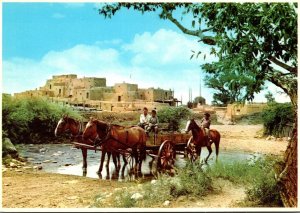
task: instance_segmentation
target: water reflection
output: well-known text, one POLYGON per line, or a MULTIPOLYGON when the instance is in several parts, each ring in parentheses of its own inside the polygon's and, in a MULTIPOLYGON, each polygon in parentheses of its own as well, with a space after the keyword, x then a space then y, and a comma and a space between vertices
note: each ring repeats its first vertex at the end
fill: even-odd
MULTIPOLYGON (((107 157, 105 160, 105 165, 100 175, 97 174, 100 162, 101 152, 96 152, 88 149, 87 165, 88 165, 86 173, 82 169, 82 159, 81 150, 72 148, 72 145, 68 144, 43 144, 41 145, 20 145, 20 154, 28 159, 30 163, 42 165, 44 171, 54 173, 82 176, 106 180, 112 180, 127 181, 134 180, 136 177, 133 171, 132 164, 124 164, 123 160, 121 160, 121 169, 116 170, 111 158, 107 164, 107 157)), ((247 160, 252 159, 254 154, 244 152, 230 151, 220 151, 218 160, 231 162, 233 161, 247 160)), ((145 177, 151 176, 151 168, 153 157, 147 156, 146 161, 142 165, 142 176, 145 177)), ((175 167, 183 167, 186 163, 186 159, 184 159, 182 155, 177 155, 175 163, 175 167)), ((205 158, 208 154, 208 150, 204 148, 201 153, 201 160, 205 158)), ((214 150, 208 162, 210 164, 215 163, 215 153, 214 150)))

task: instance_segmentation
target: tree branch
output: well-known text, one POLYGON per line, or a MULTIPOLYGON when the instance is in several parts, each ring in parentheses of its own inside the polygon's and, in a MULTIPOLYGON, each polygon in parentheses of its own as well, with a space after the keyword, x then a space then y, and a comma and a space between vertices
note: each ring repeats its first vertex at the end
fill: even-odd
POLYGON ((164 6, 162 6, 163 11, 165 14, 167 19, 168 19, 173 23, 185 34, 186 34, 198 37, 206 44, 211 45, 215 45, 216 43, 215 38, 211 36, 207 36, 203 35, 203 33, 211 30, 211 28, 209 28, 201 30, 190 30, 184 27, 178 20, 173 17, 171 13, 170 14, 164 6))
POLYGON ((268 59, 275 64, 289 71, 297 76, 297 67, 292 67, 280 61, 274 57, 273 56, 269 56, 268 59))
POLYGON ((282 90, 292 98, 292 97, 297 96, 297 80, 296 76, 295 78, 286 77, 286 75, 277 70, 274 69, 269 67, 270 70, 271 71, 266 74, 266 79, 282 89, 282 90))

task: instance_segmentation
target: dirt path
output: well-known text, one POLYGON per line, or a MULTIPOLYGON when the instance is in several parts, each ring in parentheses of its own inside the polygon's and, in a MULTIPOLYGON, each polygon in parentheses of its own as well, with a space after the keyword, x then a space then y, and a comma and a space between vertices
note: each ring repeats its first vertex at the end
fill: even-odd
MULTIPOLYGON (((116 188, 135 186, 135 182, 121 182, 105 180, 101 180, 69 175, 52 174, 28 169, 4 169, 7 171, 2 170, 2 204, 3 208, 82 208, 89 207, 94 201, 96 195, 105 192, 109 193, 116 188)), ((211 127, 219 130, 222 136, 220 149, 229 150, 238 150, 242 151, 269 154, 282 155, 287 147, 287 141, 270 140, 254 138, 263 127, 260 125, 216 125, 211 127)), ((183 207, 192 208, 196 207, 217 208, 236 207, 236 203, 245 197, 245 190, 243 187, 234 185, 230 182, 223 179, 216 181, 218 191, 205 197, 201 200, 189 199, 178 199, 169 207, 183 207)))
POLYGON ((267 154, 282 155, 286 149, 288 144, 287 140, 282 139, 274 140, 276 139, 267 140, 264 138, 256 138, 263 133, 262 132, 263 126, 261 125, 212 125, 211 128, 216 129, 220 132, 221 136, 220 149, 220 153, 222 149, 227 150, 236 150, 248 152, 267 154))
POLYGON ((2 206, 5 208, 76 208, 82 208, 89 207, 94 201, 95 196, 101 193, 110 192, 113 188, 120 187, 128 187, 134 183, 129 183, 113 181, 100 180, 69 175, 65 175, 32 171, 26 170, 22 170, 22 172, 10 171, 3 172, 3 178, 2 185, 3 189, 2 206))

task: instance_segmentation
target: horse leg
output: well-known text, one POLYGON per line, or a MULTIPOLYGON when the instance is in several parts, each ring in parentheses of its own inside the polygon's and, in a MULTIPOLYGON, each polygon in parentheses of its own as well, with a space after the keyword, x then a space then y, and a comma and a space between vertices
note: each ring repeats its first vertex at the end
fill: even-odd
POLYGON ((103 151, 101 153, 101 159, 99 169, 97 172, 97 174, 101 175, 102 170, 103 168, 103 164, 105 159, 105 155, 106 153, 107 152, 103 151))
POLYGON ((109 167, 110 160, 111 154, 111 152, 107 152, 107 157, 108 155, 107 160, 106 167, 109 167))
POLYGON ((118 169, 122 168, 121 167, 121 162, 120 158, 121 158, 119 153, 115 154, 117 155, 118 163, 118 169))
POLYGON ((87 149, 85 148, 81 148, 83 160, 83 166, 82 167, 83 171, 83 175, 85 176, 87 172, 87 149))
POLYGON ((128 163, 128 162, 125 155, 127 154, 122 154, 123 160, 125 167, 128 163))
MULTIPOLYGON (((201 161, 201 150, 202 150, 201 146, 196 146, 195 150, 196 148, 196 153, 198 153, 198 157, 194 160, 197 160, 199 158, 200 163, 201 161)), ((194 162, 192 160, 191 158, 191 162, 194 162)))
POLYGON ((112 153, 113 160, 115 167, 116 171, 118 171, 120 167, 119 166, 117 163, 117 159, 119 155, 118 153, 112 153))
POLYGON ((209 152, 209 153, 205 160, 205 163, 207 163, 208 159, 212 152, 212 150, 211 146, 207 146, 207 148, 209 152))

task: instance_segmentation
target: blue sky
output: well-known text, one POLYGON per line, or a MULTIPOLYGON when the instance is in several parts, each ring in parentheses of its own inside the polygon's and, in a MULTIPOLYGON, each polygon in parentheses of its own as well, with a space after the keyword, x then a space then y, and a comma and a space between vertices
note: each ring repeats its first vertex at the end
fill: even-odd
MULTIPOLYGON (((2 31, 3 47, 2 51, 3 77, 3 92, 13 93, 36 88, 44 85, 47 78, 51 78, 52 75, 74 73, 81 77, 85 76, 106 77, 108 86, 122 82, 137 83, 140 88, 155 87, 175 90, 175 97, 182 98, 184 103, 188 101, 188 87, 192 88, 194 97, 199 95, 199 88, 200 76, 204 77, 200 68, 201 64, 214 60, 213 56, 207 56, 211 48, 198 43, 196 38, 184 34, 169 21, 159 19, 156 13, 147 13, 143 14, 125 9, 118 13, 111 19, 106 19, 98 14, 97 4, 89 3, 2 3, 2 31), (206 60, 190 60, 191 50, 200 50, 207 55, 206 60)), ((210 104, 213 90, 204 87, 202 81, 202 94, 210 104)), ((276 93, 279 89, 271 85, 268 89, 273 92, 277 100, 289 99, 276 93)), ((256 101, 265 101, 265 91, 256 96, 256 101)))

